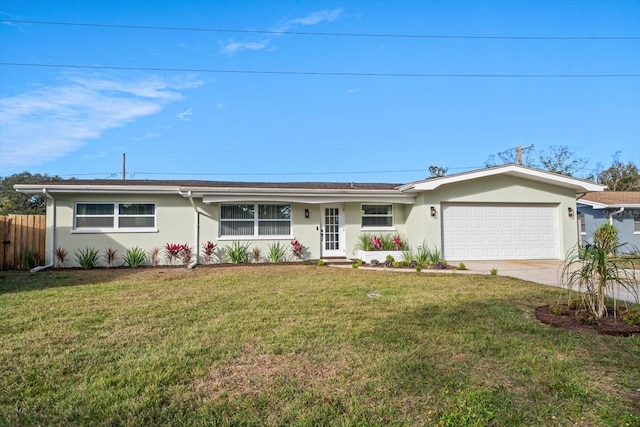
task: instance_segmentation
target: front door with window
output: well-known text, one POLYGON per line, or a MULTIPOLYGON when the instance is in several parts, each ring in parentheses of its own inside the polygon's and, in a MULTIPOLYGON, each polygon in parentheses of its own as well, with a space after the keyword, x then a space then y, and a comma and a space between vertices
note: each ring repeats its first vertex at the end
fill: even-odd
POLYGON ((344 247, 344 210, 342 206, 338 205, 324 205, 322 208, 322 257, 343 257, 347 255, 344 247))

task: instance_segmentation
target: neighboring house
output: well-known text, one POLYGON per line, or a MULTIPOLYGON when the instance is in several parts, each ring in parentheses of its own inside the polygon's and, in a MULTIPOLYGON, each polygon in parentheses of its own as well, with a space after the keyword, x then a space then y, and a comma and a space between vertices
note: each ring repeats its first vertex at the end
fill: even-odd
POLYGON ((619 231, 619 242, 627 244, 622 251, 636 253, 640 252, 640 192, 603 191, 605 192, 588 193, 580 197, 577 202, 579 222, 579 229, 581 240, 591 244, 594 230, 604 222, 611 222, 619 231))
POLYGON ((440 249, 446 260, 561 259, 577 242, 576 195, 601 190, 605 187, 588 181, 516 165, 506 165, 404 184, 320 183, 254 183, 199 181, 107 180, 78 180, 16 185, 17 191, 28 193, 45 193, 49 198, 47 209, 47 261, 50 265, 55 248, 62 247, 71 253, 78 248, 116 248, 121 254, 128 248, 138 246, 146 250, 172 243, 186 243, 198 249, 198 261, 202 263, 201 244, 212 240, 221 249, 235 241, 249 242, 252 247, 260 247, 265 255, 269 244, 276 242, 288 243, 295 236, 307 249, 306 258, 353 257, 360 232, 401 234, 413 248, 425 244, 440 249))

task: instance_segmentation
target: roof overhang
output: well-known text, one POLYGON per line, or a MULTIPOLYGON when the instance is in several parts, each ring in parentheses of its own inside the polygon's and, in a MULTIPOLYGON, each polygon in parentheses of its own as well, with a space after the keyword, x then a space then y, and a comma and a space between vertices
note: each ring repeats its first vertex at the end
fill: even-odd
POLYGON ((178 187, 172 186, 160 186, 146 185, 142 186, 120 185, 111 185, 107 186, 101 185, 75 185, 71 184, 59 185, 52 185, 45 183, 43 184, 19 184, 13 185, 16 191, 24 193, 48 193, 52 194, 59 193, 80 193, 103 194, 174 194, 178 192, 178 187))
POLYGON ((604 191, 606 187, 602 185, 581 179, 571 177, 522 166, 518 165, 507 165, 483 169, 475 171, 425 180, 407 184, 398 188, 404 192, 417 192, 434 190, 444 185, 474 180, 487 177, 503 175, 510 176, 572 189, 575 190, 576 194, 581 193, 597 191, 604 191))
POLYGON ((411 204, 415 204, 415 197, 397 190, 333 189, 265 188, 213 187, 192 187, 148 185, 93 185, 61 184, 55 185, 45 184, 20 184, 13 186, 18 192, 29 193, 67 194, 71 193, 78 194, 178 194, 184 197, 201 198, 204 203, 237 202, 253 202, 257 201, 272 202, 284 202, 318 204, 344 202, 365 202, 411 204))
POLYGON ((606 204, 587 200, 583 199, 578 199, 576 203, 589 206, 595 209, 619 209, 621 208, 640 209, 640 204, 635 203, 623 204, 606 204))

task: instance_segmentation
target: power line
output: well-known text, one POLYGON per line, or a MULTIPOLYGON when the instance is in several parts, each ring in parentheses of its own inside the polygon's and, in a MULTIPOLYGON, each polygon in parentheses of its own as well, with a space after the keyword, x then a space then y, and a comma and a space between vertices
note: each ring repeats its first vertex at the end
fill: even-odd
POLYGON ((2 19, 1 23, 49 25, 105 28, 174 31, 204 32, 225 33, 254 34, 285 35, 324 36, 339 37, 357 37, 390 38, 435 39, 459 39, 482 40, 580 40, 584 41, 595 40, 617 41, 622 40, 640 40, 640 37, 628 36, 609 36, 605 37, 593 36, 478 36, 429 34, 399 34, 377 33, 352 33, 330 32, 315 32, 267 30, 247 30, 211 28, 177 27, 107 24, 60 22, 61 21, 46 21, 2 19))
POLYGON ((640 77, 640 74, 478 74, 432 73, 408 73, 334 72, 298 71, 248 70, 238 70, 183 68, 143 67, 103 66, 89 65, 61 64, 22 63, 10 62, 0 62, 0 66, 38 67, 45 68, 97 69, 102 70, 135 71, 155 71, 178 72, 234 74, 269 75, 297 75, 320 76, 346 76, 369 77, 402 77, 425 78, 528 78, 619 78, 640 77))

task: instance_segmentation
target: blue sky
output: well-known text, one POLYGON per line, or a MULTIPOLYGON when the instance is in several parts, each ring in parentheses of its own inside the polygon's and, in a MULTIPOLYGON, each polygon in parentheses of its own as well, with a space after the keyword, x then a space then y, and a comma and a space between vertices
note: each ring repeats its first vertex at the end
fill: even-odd
POLYGON ((483 167, 489 156, 519 145, 534 145, 534 155, 562 145, 589 161, 582 175, 609 165, 614 157, 640 164, 640 1, 453 1, 98 1, 2 1, 0 9, 0 62, 32 66, 0 65, 0 177, 23 171, 83 178, 121 177, 122 152, 127 155, 127 179, 199 179, 253 181, 319 181, 406 182, 426 178, 429 165, 447 166, 450 174, 483 167), (127 26, 266 31, 271 33, 171 30, 37 24, 6 21, 37 21, 127 26), (368 37, 286 34, 290 32, 430 36, 503 37, 491 38, 368 37), (341 75, 219 73, 210 70, 346 73, 341 75), (522 75, 631 75, 635 77, 526 77, 522 75), (96 68, 39 67, 35 65, 85 65, 96 68), (590 39, 546 39, 542 37, 586 37, 590 39), (627 40, 595 39, 605 37, 636 37, 627 40), (421 76, 382 76, 378 74, 417 74, 421 76))

